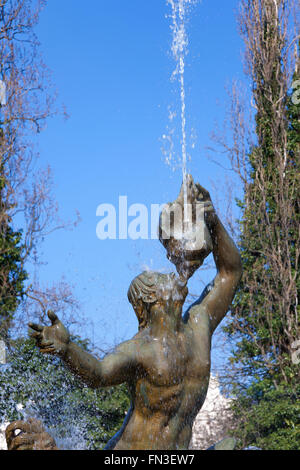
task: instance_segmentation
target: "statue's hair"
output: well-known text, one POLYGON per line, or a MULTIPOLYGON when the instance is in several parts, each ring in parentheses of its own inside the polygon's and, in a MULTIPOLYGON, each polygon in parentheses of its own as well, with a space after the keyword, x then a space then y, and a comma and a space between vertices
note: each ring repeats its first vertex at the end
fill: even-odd
POLYGON ((128 292, 128 298, 130 303, 135 307, 140 299, 144 304, 150 304, 156 302, 157 298, 157 288, 158 278, 159 274, 154 272, 149 271, 145 271, 134 279, 131 283, 128 292))
POLYGON ((133 307, 137 306, 140 300, 145 304, 154 304, 160 297, 166 298, 171 297, 175 300, 184 300, 187 294, 186 281, 177 280, 177 286, 174 290, 173 283, 170 288, 170 280, 175 278, 175 274, 168 275, 146 270, 132 281, 128 291, 128 298, 133 307))
POLYGON ((166 300, 169 299, 180 301, 183 303, 187 295, 188 291, 186 286, 187 282, 176 278, 175 274, 168 275, 150 271, 145 271, 134 279, 131 283, 128 292, 128 299, 135 311, 139 322, 139 328, 144 328, 147 324, 147 313, 151 304, 154 304, 157 300, 162 299, 166 300), (140 309, 141 303, 144 305, 140 309), (175 279, 176 281, 174 286, 175 279))

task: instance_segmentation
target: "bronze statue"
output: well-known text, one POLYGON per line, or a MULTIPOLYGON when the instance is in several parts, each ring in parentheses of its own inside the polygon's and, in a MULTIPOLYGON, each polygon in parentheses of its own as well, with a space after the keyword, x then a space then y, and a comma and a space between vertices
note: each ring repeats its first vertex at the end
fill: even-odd
MULTIPOLYGON (((197 184, 189 197, 196 204, 198 196, 204 202, 205 220, 212 242, 214 258, 217 270, 217 274, 212 284, 207 287, 199 298, 182 317, 183 305, 188 294, 187 283, 188 279, 201 264, 204 259, 196 259, 192 252, 189 261, 186 256, 180 257, 175 240, 165 244, 169 257, 175 264, 180 276, 174 274, 166 275, 153 272, 145 272, 135 278, 129 287, 128 296, 139 321, 139 331, 132 339, 121 344, 101 361, 97 360, 78 346, 70 341, 69 333, 54 313, 48 313, 52 326, 29 325, 34 331, 32 335, 42 353, 58 355, 71 370, 83 380, 88 386, 97 388, 127 383, 131 396, 131 406, 121 429, 107 445, 105 449, 126 450, 179 450, 188 449, 191 437, 193 422, 205 400, 209 382, 211 361, 211 339, 215 330, 226 314, 233 299, 242 272, 240 256, 236 246, 219 219, 214 209, 208 192, 197 184)), ((19 422, 19 427, 26 438, 26 431, 19 422)), ((14 439, 10 436, 10 446, 14 439)))
POLYGON ((6 430, 6 436, 7 446, 8 450, 58 450, 58 449, 54 440, 44 429, 42 424, 40 421, 30 418, 27 422, 21 421, 16 421, 8 426, 6 430), (16 434, 19 430, 19 432, 16 436, 16 434))

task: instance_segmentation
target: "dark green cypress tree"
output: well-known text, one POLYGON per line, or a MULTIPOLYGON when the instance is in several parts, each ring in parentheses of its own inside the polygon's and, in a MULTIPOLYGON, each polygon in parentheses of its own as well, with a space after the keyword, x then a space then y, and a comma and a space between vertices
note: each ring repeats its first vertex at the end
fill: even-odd
POLYGON ((0 221, 0 339, 7 342, 9 335, 9 330, 16 310, 22 297, 24 290, 24 285, 27 275, 23 267, 23 255, 22 257, 23 248, 21 239, 22 235, 21 231, 14 231, 11 224, 12 222, 9 214, 10 208, 7 202, 6 193, 6 181, 5 166, 3 160, 3 147, 5 139, 2 129, 0 127, 0 221))
MULTIPOLYGON (((282 29, 286 19, 288 1, 278 0, 274 3, 269 0, 245 0, 243 14, 241 18, 242 32, 246 40, 248 64, 253 85, 253 94, 256 106, 256 129, 257 143, 249 152, 249 179, 245 189, 244 199, 238 203, 242 211, 240 243, 240 250, 243 262, 244 275, 233 305, 231 320, 224 329, 235 345, 230 359, 232 366, 236 368, 236 374, 231 383, 231 390, 234 396, 233 407, 236 423, 234 434, 239 440, 240 446, 254 445, 263 449, 300 449, 300 383, 299 366, 293 354, 293 346, 300 340, 298 299, 299 295, 299 152, 300 148, 299 105, 288 91, 289 87, 286 58, 288 51, 286 29, 282 29)), ((297 66, 293 81, 300 78, 297 66)))

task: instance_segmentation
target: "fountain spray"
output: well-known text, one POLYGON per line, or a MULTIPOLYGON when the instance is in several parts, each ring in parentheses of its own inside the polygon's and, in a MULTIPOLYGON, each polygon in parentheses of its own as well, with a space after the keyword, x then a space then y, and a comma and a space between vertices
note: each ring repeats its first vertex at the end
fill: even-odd
POLYGON ((171 26, 173 34, 172 50, 177 66, 172 76, 179 76, 181 111, 181 141, 182 163, 182 172, 184 192, 184 201, 183 224, 184 231, 187 229, 188 223, 187 205, 188 201, 187 168, 187 148, 186 125, 186 114, 185 91, 185 58, 188 52, 188 37, 186 31, 186 19, 188 7, 198 2, 195 0, 167 0, 167 4, 171 6, 172 10, 172 26, 171 26))

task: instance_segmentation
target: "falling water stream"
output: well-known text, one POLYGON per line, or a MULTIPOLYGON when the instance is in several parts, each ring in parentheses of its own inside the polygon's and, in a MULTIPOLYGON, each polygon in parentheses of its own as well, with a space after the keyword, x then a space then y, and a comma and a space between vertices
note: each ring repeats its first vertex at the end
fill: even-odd
POLYGON ((186 121, 186 104, 185 81, 185 59, 188 53, 188 37, 186 31, 187 14, 190 6, 195 4, 198 0, 167 0, 167 4, 171 6, 172 12, 171 16, 172 22, 172 27, 171 25, 173 36, 172 47, 172 51, 176 64, 176 68, 173 74, 179 78, 181 115, 181 142, 182 164, 182 173, 184 193, 184 230, 187 226, 187 211, 186 211, 188 199, 187 188, 187 144, 186 121))

